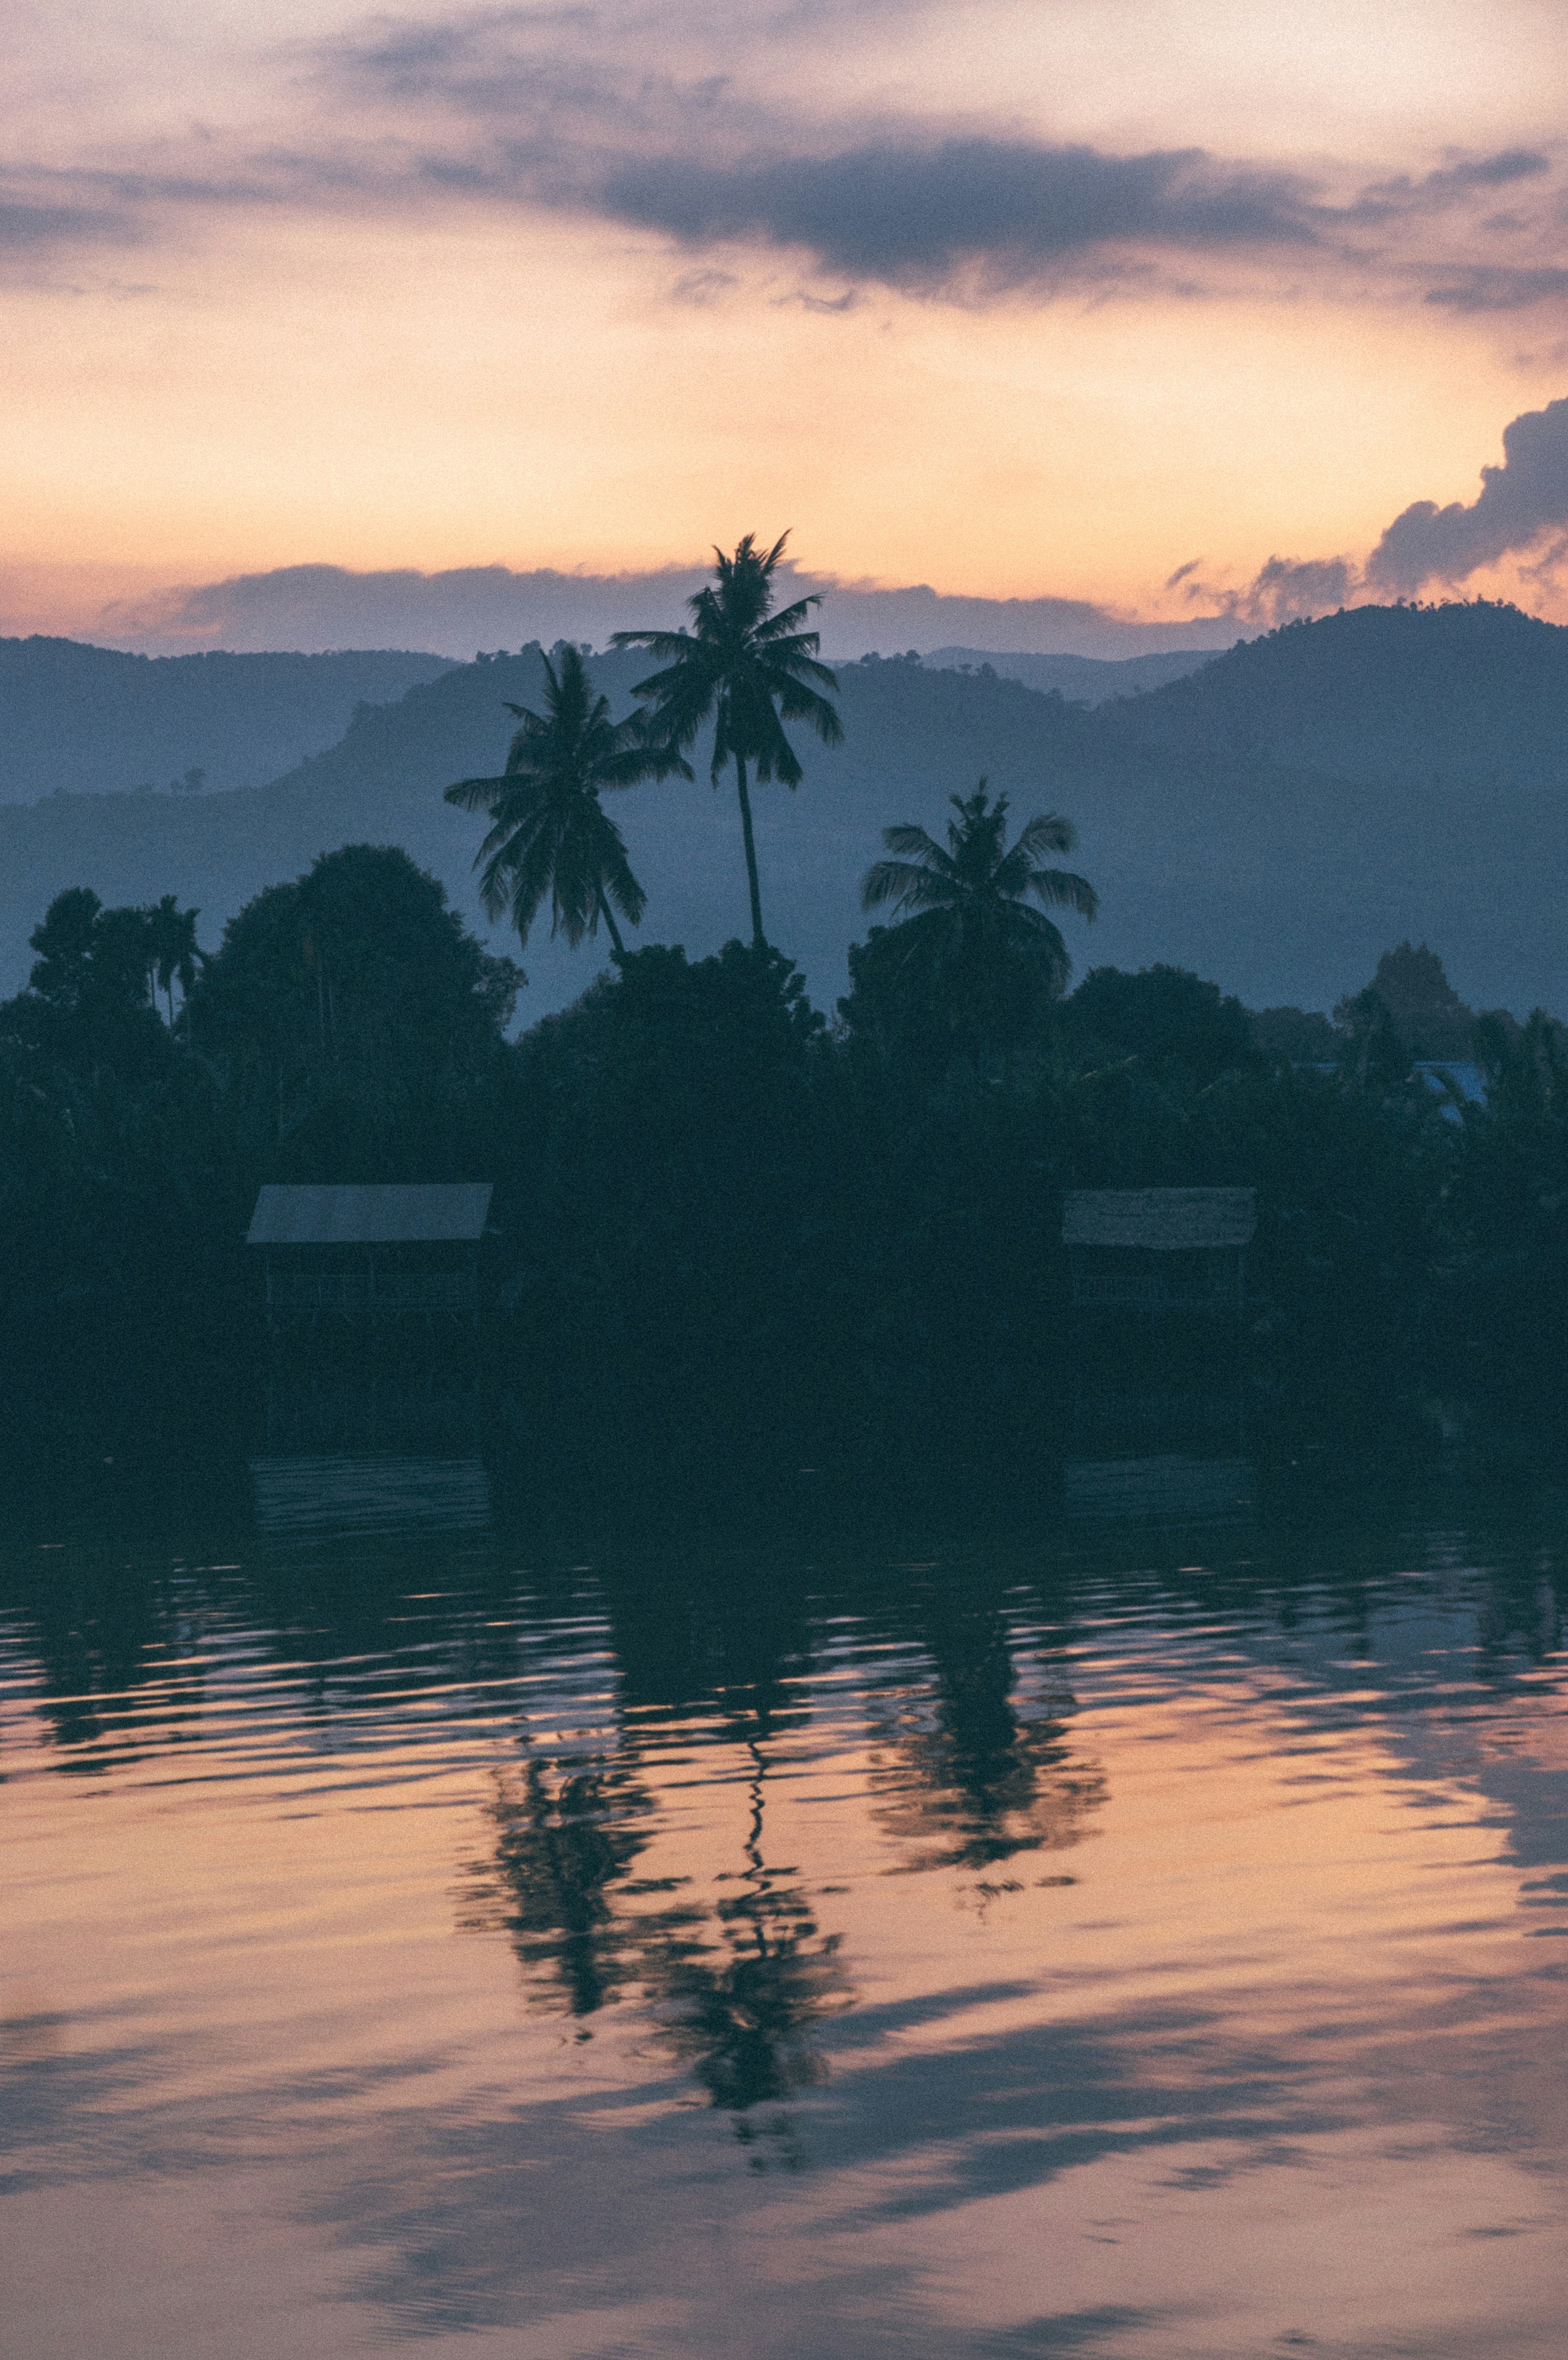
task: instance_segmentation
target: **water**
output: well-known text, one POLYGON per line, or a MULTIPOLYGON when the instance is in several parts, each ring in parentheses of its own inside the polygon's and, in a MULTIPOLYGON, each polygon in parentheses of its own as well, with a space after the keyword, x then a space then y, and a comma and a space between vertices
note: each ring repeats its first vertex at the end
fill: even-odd
POLYGON ((1388 1502, 1308 1496, 1288 1508, 1176 1472, 1163 1521, 1157 1474, 1031 1520, 790 1517, 766 1544, 706 1530, 589 1541, 507 1523, 476 1464, 385 1460, 263 1465, 251 1500, 153 1530, 125 1517, 12 1529, 0 1578, 0 1824, 6 1864, 0 1969, 0 2252, 8 2360, 316 2360, 408 2350, 465 2360, 826 2360, 1092 2355, 1098 2360, 1560 2355, 1568 2081, 1568 1747, 1558 1620, 1566 1523, 1553 1502, 1429 1491, 1388 1502))

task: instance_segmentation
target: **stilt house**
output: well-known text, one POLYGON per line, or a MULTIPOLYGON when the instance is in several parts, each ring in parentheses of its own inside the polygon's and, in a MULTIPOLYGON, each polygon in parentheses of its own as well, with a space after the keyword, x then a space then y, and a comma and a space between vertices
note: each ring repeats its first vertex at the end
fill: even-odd
POLYGON ((1070 1191, 1064 1199, 1062 1240, 1069 1252, 1073 1306, 1081 1311, 1142 1310, 1150 1313, 1204 1313, 1239 1317, 1244 1303, 1245 1252, 1256 1230, 1255 1192, 1249 1187, 1070 1191))
POLYGON ((493 1190, 490 1183, 428 1185, 267 1185, 260 1190, 246 1242, 264 1254, 268 1329, 275 1338, 302 1327, 316 1330, 331 1323, 376 1328, 409 1323, 476 1325, 480 1307, 480 1255, 493 1190))

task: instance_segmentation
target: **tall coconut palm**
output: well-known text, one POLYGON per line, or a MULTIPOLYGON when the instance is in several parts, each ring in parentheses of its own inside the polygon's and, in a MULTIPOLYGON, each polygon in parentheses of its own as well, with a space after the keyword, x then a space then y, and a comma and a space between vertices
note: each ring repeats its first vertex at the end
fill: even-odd
POLYGON ((713 785, 733 760, 741 815, 755 948, 766 948, 748 781, 748 764, 760 782, 778 779, 793 790, 802 769, 782 727, 784 720, 806 720, 825 744, 843 737, 837 711, 821 691, 837 692, 836 675, 816 660, 820 635, 801 628, 817 597, 811 595, 774 613, 774 577, 789 535, 763 552, 748 533, 729 557, 715 548, 716 580, 688 601, 694 623, 689 631, 631 630, 614 634, 615 646, 645 646, 666 667, 637 685, 633 694, 649 702, 642 724, 647 741, 659 751, 661 769, 692 776, 682 756, 710 716, 714 735, 710 776, 713 785))
POLYGON ((573 949, 604 921, 617 960, 626 953, 615 912, 635 925, 646 908, 646 894, 631 871, 623 837, 599 803, 600 792, 629 785, 664 768, 642 738, 636 722, 613 723, 607 698, 594 694, 580 650, 565 644, 558 666, 544 657, 545 712, 507 705, 521 725, 513 738, 502 776, 465 780, 446 789, 444 800, 463 809, 486 811, 494 822, 475 858, 485 908, 494 920, 509 913, 523 943, 546 897, 550 904, 551 934, 561 932, 573 949))
POLYGON ((201 952, 196 942, 197 910, 180 911, 176 895, 167 894, 147 912, 147 945, 150 979, 156 989, 166 992, 170 1029, 175 1022, 174 984, 179 982, 182 1000, 188 1000, 196 979, 198 966, 206 966, 206 955, 201 952))
POLYGON ((1056 924, 1030 901, 1072 909, 1092 922, 1099 906, 1094 888, 1075 872, 1042 864, 1041 855, 1068 853, 1076 840, 1072 824, 1057 814, 1039 814, 1027 823, 1009 849, 1007 844, 1007 796, 988 797, 984 777, 972 795, 950 798, 957 817, 948 824, 946 849, 917 825, 887 828, 883 841, 892 857, 874 864, 863 881, 862 903, 866 912, 888 905, 902 921, 873 941, 887 972, 900 986, 942 1011, 953 1032, 979 1037, 1007 1030, 1010 1011, 1040 996, 1056 996, 1072 968, 1066 945, 1056 924))

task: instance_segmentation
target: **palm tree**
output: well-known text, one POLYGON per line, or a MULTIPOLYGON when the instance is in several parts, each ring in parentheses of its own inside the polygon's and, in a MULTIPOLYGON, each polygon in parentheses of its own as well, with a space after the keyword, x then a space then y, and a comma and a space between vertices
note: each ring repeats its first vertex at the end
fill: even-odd
POLYGON ((815 595, 773 613, 774 576, 789 536, 762 552, 748 533, 729 558, 715 548, 717 580, 688 601, 694 622, 691 631, 632 630, 614 634, 615 646, 645 646, 666 668, 635 686, 634 694, 652 701, 641 725, 648 742, 659 749, 661 771, 693 775, 682 756, 710 716, 715 726, 710 777, 714 786, 727 763, 734 761, 744 838, 755 949, 766 949, 747 774, 748 763, 760 782, 777 778, 793 790, 803 772, 782 726, 784 720, 806 719, 826 745, 840 741, 842 728, 836 710, 820 690, 837 691, 836 675, 816 660, 820 636, 801 628, 815 595))
POLYGON ((1071 958, 1058 927, 1029 901, 1072 909, 1091 922, 1097 912, 1097 895, 1086 880, 1072 871, 1041 864, 1040 855, 1068 853, 1076 839, 1071 822, 1054 814, 1029 820, 1009 849, 1006 842, 1008 799, 1005 793, 990 800, 984 777, 972 795, 950 798, 958 817, 948 824, 946 850, 919 825, 902 825, 883 831, 889 858, 875 863, 864 880, 862 903, 867 912, 888 904, 902 922, 872 940, 893 980, 944 1011, 953 1030, 984 1036, 1007 1024, 1009 1008, 1038 995, 1059 995, 1071 969, 1071 958))
POLYGON ((155 987, 167 994, 170 1030, 175 1021, 173 989, 178 981, 183 1001, 188 1000, 196 979, 198 963, 205 967, 207 956, 200 951, 195 939, 199 910, 180 911, 175 894, 166 894, 147 914, 147 950, 150 978, 155 987))
POLYGON ((475 858, 485 908, 493 920, 509 912, 523 943, 542 902, 550 897, 552 936, 559 929, 573 949, 604 921, 617 961, 626 954, 615 911, 636 925, 646 908, 646 894, 631 871, 621 833, 600 806, 600 791, 626 786, 661 770, 659 759, 644 743, 637 722, 613 723, 607 698, 594 695, 580 650, 567 643, 559 651, 559 669, 545 656, 545 713, 509 704, 506 708, 519 720, 501 777, 469 779, 447 788, 444 800, 462 808, 486 811, 494 822, 475 858))

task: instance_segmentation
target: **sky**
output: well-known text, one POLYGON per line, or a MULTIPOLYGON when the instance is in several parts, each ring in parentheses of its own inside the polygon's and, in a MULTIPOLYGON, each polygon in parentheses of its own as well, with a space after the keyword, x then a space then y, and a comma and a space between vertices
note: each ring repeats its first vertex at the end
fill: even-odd
POLYGON ((626 611, 662 622, 712 543, 788 530, 803 580, 839 590, 822 617, 829 649, 955 642, 1111 653, 1198 643, 1365 597, 1498 595, 1568 621, 1568 52, 1555 0, 769 0, 745 11, 702 0, 364 9, 323 0, 11 0, 0 99, 0 631, 55 630, 145 647, 516 643, 542 627, 600 637, 626 611))

